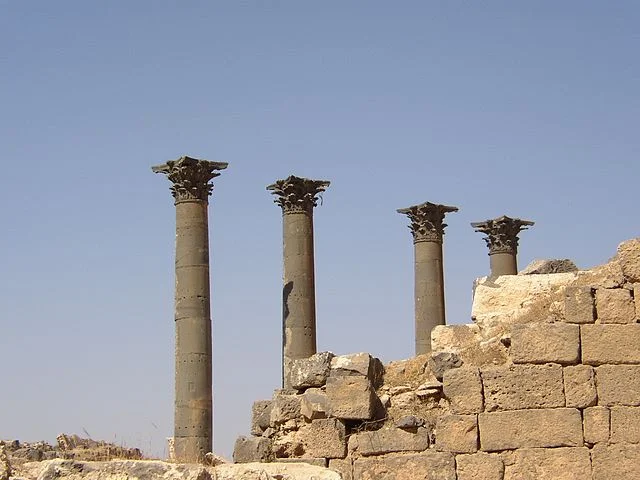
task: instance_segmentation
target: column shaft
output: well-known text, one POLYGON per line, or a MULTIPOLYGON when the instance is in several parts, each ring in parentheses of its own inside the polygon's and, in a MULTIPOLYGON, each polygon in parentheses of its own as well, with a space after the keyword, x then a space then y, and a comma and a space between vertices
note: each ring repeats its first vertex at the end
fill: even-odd
POLYGON ((512 253, 508 252, 503 252, 501 253, 496 253, 490 254, 490 268, 492 276, 507 275, 516 275, 518 271, 517 266, 517 257, 515 252, 512 253))
POLYGON ((442 246, 439 242, 421 241, 415 243, 415 355, 425 354, 431 352, 431 331, 436 325, 445 325, 445 308, 442 246))

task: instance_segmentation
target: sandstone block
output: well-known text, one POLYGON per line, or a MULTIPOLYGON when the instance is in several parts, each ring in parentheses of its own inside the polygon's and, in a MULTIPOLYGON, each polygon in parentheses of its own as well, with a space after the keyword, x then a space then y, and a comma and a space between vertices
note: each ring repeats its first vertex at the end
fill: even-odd
POLYGON ((334 354, 330 352, 321 352, 315 354, 308 358, 300 359, 295 359, 291 361, 290 372, 290 379, 291 387, 298 390, 302 390, 311 387, 320 387, 325 384, 330 372, 331 362, 334 354))
POLYGON ((587 285, 580 287, 568 287, 565 289, 564 308, 565 321, 571 323, 577 324, 592 323, 595 321, 595 305, 593 293, 593 289, 587 285))
POLYGON ((556 364, 548 364, 544 365, 517 365, 494 367, 487 367, 480 370, 484 388, 485 411, 532 409, 560 407, 565 407, 564 391, 561 366, 556 364))
POLYGON ((480 437, 480 446, 483 451, 496 451, 520 448, 557 447, 570 446, 583 446, 582 419, 579 410, 570 408, 555 408, 551 409, 519 410, 488 413, 481 413, 478 418, 480 437))
POLYGON ((380 455, 395 452, 424 451, 429 448, 429 432, 426 428, 420 427, 412 431, 408 431, 397 428, 384 428, 374 431, 366 431, 351 435, 349 439, 348 446, 351 456, 363 456, 380 455))
POLYGON ((640 407, 611 407, 611 443, 640 443, 640 407))
POLYGON ((593 480, 628 480, 640 478, 640 445, 634 444, 599 444, 594 446, 591 453, 592 458, 593 476, 593 480))
POLYGON ((438 451, 446 451, 456 453, 475 453, 478 449, 478 427, 476 415, 447 415, 438 418, 436 429, 436 439, 435 446, 438 451))
POLYGON ((280 392, 275 394, 272 403, 270 415, 270 426, 275 426, 283 424, 288 421, 298 419, 301 415, 301 396, 294 394, 288 394, 280 392))
POLYGON ((589 444, 604 443, 609 441, 610 431, 610 413, 609 408, 605 407, 596 406, 584 409, 583 414, 583 424, 584 438, 585 442, 589 444))
POLYGON ((584 480, 591 479, 591 465, 589 449, 584 447, 577 448, 533 449, 521 449, 514 452, 510 462, 505 467, 504 480, 543 480, 547 479, 560 480, 584 480))
POLYGON ((377 402, 377 397, 369 380, 368 377, 352 376, 337 376, 327 378, 326 392, 328 403, 328 414, 333 417, 344 419, 365 420, 371 419, 375 412, 375 406, 377 402))
POLYGON ((444 394, 450 403, 452 412, 458 414, 471 414, 483 412, 484 404, 482 389, 482 383, 479 369, 472 367, 462 367, 448 370, 444 373, 443 380, 443 390, 444 394))
POLYGON ((566 407, 584 408, 596 405, 597 401, 597 396, 595 384, 595 378, 593 368, 587 365, 577 365, 575 366, 569 366, 564 368, 563 373, 564 384, 566 403, 566 407))
POLYGON ((445 452, 424 452, 413 454, 393 454, 383 457, 375 457, 359 458, 354 461, 354 480, 456 480, 455 463, 453 455, 445 452))
POLYGON ((272 403, 270 400, 261 400, 253 403, 252 412, 251 435, 260 436, 264 430, 268 428, 270 424, 270 418, 272 403))
POLYGON ((331 470, 340 474, 343 480, 354 480, 353 475, 353 462, 351 458, 347 458, 343 459, 330 459, 328 467, 331 470))
POLYGON ((610 289, 600 288, 596 290, 596 306, 597 320, 601 323, 626 324, 635 322, 635 305, 630 290, 624 288, 610 289))
POLYGON ((504 463, 498 454, 490 454, 482 452, 472 454, 456 455, 457 480, 503 480, 504 470, 504 463))
POLYGON ((384 373, 384 368, 380 360, 367 353, 357 353, 332 357, 331 364, 330 376, 363 376, 368 377, 375 389, 382 385, 384 373))
POLYGON ((624 276, 627 281, 631 283, 635 283, 640 282, 640 238, 636 238, 624 242, 619 245, 617 252, 617 258, 620 264, 624 276))
POLYGON ((640 364, 640 329, 640 324, 618 325, 602 324, 600 325, 581 325, 582 359, 583 363, 591 365, 614 364, 640 364))
POLYGON ((598 395, 598 401, 599 405, 610 406, 620 405, 633 406, 640 406, 640 365, 603 365, 596 368, 596 384, 598 395))
POLYGON ((248 437, 240 436, 235 443, 233 455, 234 463, 267 462, 273 460, 272 443, 270 439, 262 437, 248 437))
POLYGON ((542 364, 547 363, 574 364, 579 362, 580 342, 580 332, 579 326, 566 323, 531 323, 527 324, 518 324, 513 326, 511 334, 511 346, 510 355, 514 363, 527 363, 542 364))
POLYGON ((328 404, 326 392, 318 388, 308 388, 302 396, 301 403, 301 412, 302 416, 310 420, 321 418, 326 418, 328 404))
POLYGON ((345 458, 347 445, 346 438, 345 425, 341 420, 334 418, 314 420, 308 425, 300 429, 299 436, 304 446, 305 456, 331 458, 345 458))

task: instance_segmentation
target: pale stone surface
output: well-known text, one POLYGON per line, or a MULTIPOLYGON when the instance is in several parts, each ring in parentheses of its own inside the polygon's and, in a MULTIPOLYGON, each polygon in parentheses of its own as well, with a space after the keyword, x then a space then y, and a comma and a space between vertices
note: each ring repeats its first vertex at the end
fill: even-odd
POLYGON ((581 325, 582 362, 590 365, 613 364, 640 364, 640 324, 617 325, 607 324, 600 325, 581 325))
POLYGON ((298 359, 292 359, 290 366, 290 380, 292 388, 300 390, 311 387, 321 387, 326 383, 326 379, 329 375, 332 359, 335 355, 330 352, 319 352, 308 358, 298 359))
POLYGON ((500 341, 501 336, 509 330, 499 331, 496 335, 491 336, 491 332, 486 336, 477 324, 466 324, 464 325, 456 325, 438 326, 433 329, 431 333, 432 350, 434 353, 441 352, 455 353, 462 359, 464 364, 480 366, 485 365, 506 363, 508 356, 507 348, 500 341))
POLYGON ((283 463, 303 463, 319 467, 327 467, 328 460, 326 458, 314 457, 305 457, 301 458, 278 458, 276 462, 283 463))
POLYGON ((640 365, 603 365, 595 368, 596 374, 596 384, 598 395, 598 401, 600 405, 609 406, 621 405, 634 406, 640 406, 640 365))
POLYGON ((233 455, 233 459, 235 463, 239 463, 260 462, 269 461, 273 460, 272 443, 270 439, 263 437, 249 437, 239 436, 235 443, 233 455))
POLYGON ((343 459, 329 459, 329 469, 330 469, 338 473, 342 476, 342 480, 354 480, 353 475, 353 460, 350 458, 343 459))
POLYGON ((640 445, 632 444, 613 444, 611 445, 599 444, 592 449, 592 454, 593 480, 630 480, 640 478, 640 445))
POLYGON ((565 290, 564 309, 565 321, 576 324, 594 323, 595 319, 595 306, 593 293, 593 289, 589 286, 582 286, 578 287, 567 287, 565 290))
POLYGON ((429 448, 429 431, 425 428, 420 427, 415 430, 415 433, 398 428, 384 428, 374 431, 367 431, 354 434, 349 438, 348 447, 350 454, 354 456, 363 456, 380 455, 394 452, 413 451, 422 451, 429 448))
POLYGON ((347 445, 346 438, 345 425, 341 420, 332 418, 313 420, 311 423, 300 430, 300 438, 304 446, 305 456, 331 458, 344 458, 346 455, 346 449, 347 445))
POLYGON ((450 403, 452 412, 458 414, 471 414, 483 412, 484 405, 482 389, 482 383, 479 369, 475 367, 462 367, 455 369, 451 369, 446 372, 443 377, 443 391, 450 403))
POLYGON ((338 376, 327 378, 326 391, 329 409, 328 414, 334 417, 344 419, 354 419, 367 420, 373 417, 377 398, 373 389, 371 383, 367 377, 355 376, 338 376))
POLYGON ((595 405, 597 401, 597 397, 594 372, 592 367, 587 365, 576 365, 574 366, 568 366, 564 368, 563 373, 566 404, 567 407, 585 408, 595 405))
POLYGON ((635 238, 621 243, 618 247, 617 254, 617 259, 620 264, 623 274, 626 280, 631 283, 635 283, 640 282, 640 238, 635 238))
POLYGON ((527 363, 542 364, 551 362, 562 364, 574 364, 579 362, 580 354, 580 330, 578 325, 561 322, 557 323, 535 323, 514 325, 511 334, 511 346, 510 355, 514 363, 527 363))
POLYGON ((582 446, 583 442, 582 423, 582 418, 579 410, 570 408, 520 410, 478 414, 480 437, 480 446, 483 451, 496 451, 520 448, 526 448, 576 446, 582 446))
POLYGON ((632 298, 631 291, 625 288, 609 289, 600 288, 596 290, 596 307, 597 321, 601 323, 626 324, 635 322, 635 305, 632 298))
POLYGON ((587 444, 592 444, 608 442, 610 434, 610 412, 608 407, 595 406, 584 409, 583 414, 584 439, 587 444))
POLYGON ((332 357, 330 375, 333 376, 345 376, 360 375, 368 377, 369 379, 376 388, 382 384, 384 372, 384 368, 380 360, 365 352, 351 354, 332 357))
POLYGON ((354 461, 354 480, 456 480, 455 463, 453 455, 445 452, 424 452, 415 454, 393 454, 382 457, 373 457, 359 458, 354 461))
POLYGON ((492 454, 481 452, 473 454, 456 455, 457 480, 503 480, 504 470, 504 463, 498 454, 492 454))
POLYGON ((480 370, 484 388, 485 411, 489 412, 499 410, 513 410, 564 407, 565 401, 563 390, 562 367, 556 364, 548 364, 544 365, 516 365, 496 367, 485 367, 480 370))
POLYGON ((447 415, 439 418, 436 427, 436 440, 435 445, 437 450, 458 453, 475 453, 478 449, 478 427, 476 415, 447 415))
POLYGON ((274 395, 270 415, 270 425, 275 426, 286 423, 288 421, 301 417, 301 395, 289 394, 282 392, 278 392, 274 395))
POLYGON ((638 283, 634 285, 634 299, 636 315, 636 322, 640 322, 640 283, 638 283))
POLYGON ((620 443, 624 442, 637 444, 640 443, 640 407, 611 407, 611 443, 620 443))
POLYGON ((328 402, 326 392, 318 388, 308 388, 302 396, 300 409, 302 416, 310 420, 320 418, 325 418, 328 407, 328 402))
POLYGON ((557 273, 561 273, 574 272, 578 271, 578 268, 572 260, 568 259, 535 259, 521 271, 517 274, 522 275, 548 274, 557 273))
POLYGON ((12 474, 12 470, 7 453, 3 444, 0 444, 0 480, 9 480, 12 474))
POLYGON ((589 449, 584 447, 576 448, 534 449, 524 449, 516 450, 511 457, 510 462, 506 464, 504 480, 584 480, 591 479, 591 466, 589 449))
POLYGON ((272 403, 270 400, 261 400, 253 403, 252 409, 252 413, 251 434, 258 436, 270 426, 270 418, 272 403))

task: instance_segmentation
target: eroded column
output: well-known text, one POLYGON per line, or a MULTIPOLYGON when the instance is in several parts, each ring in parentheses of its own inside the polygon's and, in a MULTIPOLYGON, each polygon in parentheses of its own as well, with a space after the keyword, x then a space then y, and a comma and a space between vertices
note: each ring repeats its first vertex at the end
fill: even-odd
POLYGON ((489 249, 491 276, 508 275, 516 275, 518 272, 517 261, 518 235, 520 231, 534 225, 534 222, 505 216, 484 221, 471 223, 476 232, 484 233, 486 236, 484 239, 489 249))
POLYGON ((210 181, 221 174, 216 172, 227 167, 227 163, 201 160, 185 156, 175 161, 169 161, 162 165, 152 167, 153 172, 165 174, 172 183, 170 190, 175 199, 176 215, 175 300, 175 395, 174 442, 175 460, 182 462, 200 462, 206 453, 212 451, 213 428, 212 421, 212 344, 210 310, 208 216, 208 197, 214 188, 210 181))
POLYGON ((283 387, 289 388, 289 368, 291 360, 309 357, 316 353, 316 316, 315 293, 313 210, 317 203, 318 196, 329 186, 330 182, 291 176, 266 187, 277 197, 274 201, 282 208, 283 218, 283 304, 282 309, 283 321, 283 355, 282 362, 283 387))
POLYGON ((415 276, 414 290, 415 296, 415 355, 425 354, 431 352, 431 331, 435 326, 446 324, 445 309, 443 260, 442 245, 445 225, 444 220, 445 214, 459 210, 455 207, 425 202, 425 203, 398 210, 398 213, 407 215, 411 222, 409 227, 414 238, 415 276))

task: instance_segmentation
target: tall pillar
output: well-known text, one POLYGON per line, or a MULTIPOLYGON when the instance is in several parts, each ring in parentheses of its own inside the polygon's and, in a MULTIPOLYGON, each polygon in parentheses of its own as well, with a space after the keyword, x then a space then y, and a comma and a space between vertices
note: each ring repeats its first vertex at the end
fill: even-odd
POLYGON ((415 302, 415 355, 425 354, 431 352, 431 331, 436 325, 445 325, 445 308, 442 242, 445 228, 444 217, 446 213, 459 211, 457 207, 435 204, 427 202, 421 204, 398 210, 397 212, 408 216, 411 222, 409 227, 412 233, 414 241, 415 267, 415 280, 414 284, 415 302))
POLYGON ((502 216, 501 217, 480 222, 470 223, 477 233, 478 232, 486 234, 485 241, 489 249, 491 276, 493 277, 501 275, 515 275, 518 273, 517 260, 518 236, 520 231, 534 225, 535 222, 502 216))
POLYGON ((283 348, 282 367, 283 387, 290 387, 289 370, 291 361, 295 359, 307 358, 316 353, 316 319, 313 222, 313 208, 317 205, 318 196, 330 185, 330 181, 314 180, 292 176, 278 181, 266 188, 278 197, 273 201, 282 208, 283 218, 283 304, 282 309, 283 321, 283 348))
POLYGON ((214 186, 209 181, 220 175, 217 171, 227 168, 227 163, 202 160, 184 156, 175 161, 169 161, 162 165, 152 167, 152 172, 165 174, 172 183, 170 190, 175 199, 176 213, 175 300, 175 326, 176 332, 175 355, 175 398, 174 439, 175 459, 180 462, 200 462, 206 453, 212 451, 212 348, 210 306, 208 222, 208 198, 214 186))

